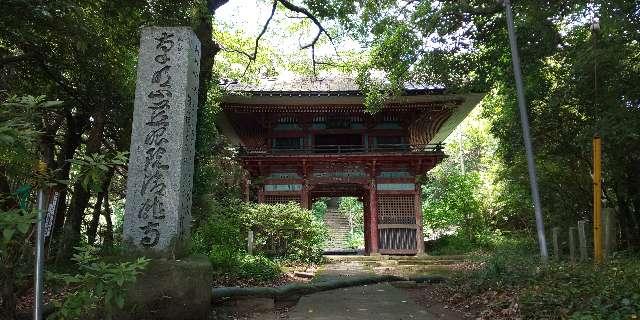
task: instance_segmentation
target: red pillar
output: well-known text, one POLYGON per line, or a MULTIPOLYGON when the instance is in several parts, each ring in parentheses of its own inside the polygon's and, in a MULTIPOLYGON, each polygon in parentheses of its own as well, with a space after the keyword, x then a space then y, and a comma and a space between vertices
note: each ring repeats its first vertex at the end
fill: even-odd
POLYGON ((417 229, 416 230, 417 252, 419 254, 424 253, 424 241, 423 226, 422 217, 421 194, 421 188, 420 184, 416 183, 415 198, 415 209, 417 229))
POLYGON ((369 204, 366 198, 362 198, 364 215, 364 232, 365 250, 365 254, 369 255, 370 251, 371 241, 370 236, 370 232, 371 216, 369 206, 369 204))
POLYGON ((378 218, 377 189, 377 185, 375 179, 371 179, 369 190, 369 194, 370 224, 370 254, 376 254, 379 252, 378 247, 378 218))

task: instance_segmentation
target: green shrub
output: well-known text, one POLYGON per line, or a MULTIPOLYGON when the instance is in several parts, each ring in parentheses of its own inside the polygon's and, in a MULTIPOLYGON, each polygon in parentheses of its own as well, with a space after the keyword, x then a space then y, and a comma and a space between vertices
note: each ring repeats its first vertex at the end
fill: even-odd
POLYGON ((456 280, 459 285, 470 289, 471 293, 477 293, 498 288, 517 295, 521 314, 524 319, 632 319, 640 314, 640 260, 636 257, 626 257, 611 260, 603 266, 594 266, 591 262, 572 265, 566 262, 551 262, 545 265, 540 262, 537 244, 531 237, 517 237, 509 236, 497 247, 493 254, 484 259, 482 268, 456 280))
POLYGON ((209 255, 208 255, 214 269, 224 272, 229 272, 233 271, 238 262, 238 257, 241 253, 236 249, 230 246, 219 245, 215 245, 211 247, 209 255))
POLYGON ((209 201, 207 205, 207 218, 196 227, 192 235, 191 242, 191 248, 193 253, 208 255, 212 255, 225 254, 229 251, 235 253, 246 249, 246 239, 248 230, 242 219, 248 209, 247 205, 241 202, 220 203, 216 201, 209 201))
POLYGON ((324 198, 317 201, 312 204, 312 208, 311 210, 315 218, 319 221, 323 221, 326 214, 327 206, 326 200, 324 198))
POLYGON ((534 245, 532 237, 526 234, 512 233, 506 233, 498 229, 492 231, 484 230, 472 236, 470 236, 462 232, 444 236, 434 241, 429 249, 429 253, 435 255, 460 254, 475 252, 491 252, 508 249, 512 251, 526 245, 528 250, 531 245, 534 245))
POLYGON ((55 281, 62 282, 73 290, 73 293, 66 295, 64 300, 55 302, 56 310, 52 317, 56 319, 85 319, 88 314, 97 309, 103 314, 105 319, 111 319, 115 308, 122 309, 124 305, 126 290, 130 284, 134 283, 138 274, 145 268, 150 260, 140 257, 136 261, 130 262, 107 263, 98 259, 96 247, 84 246, 75 248, 79 251, 71 259, 77 263, 80 272, 76 274, 61 274, 49 272, 48 277, 55 281))
POLYGON ((572 266, 565 264, 552 264, 542 269, 533 285, 526 287, 523 291, 521 301, 523 314, 530 319, 553 318, 588 319, 632 319, 640 315, 640 261, 633 259, 614 260, 601 267, 595 267, 591 263, 572 266))
POLYGON ((355 229, 354 231, 349 233, 347 237, 347 246, 352 249, 359 249, 364 247, 364 231, 362 230, 355 229))
POLYGON ((282 274, 280 267, 277 263, 270 259, 263 256, 255 255, 243 255, 238 258, 234 273, 238 278, 245 279, 250 279, 258 281, 270 281, 275 279, 282 274))
POLYGON ((270 257, 297 262, 318 262, 322 257, 323 245, 327 237, 327 232, 323 223, 315 218, 311 211, 302 208, 297 204, 292 202, 287 204, 263 204, 251 205, 249 210, 243 212, 242 221, 247 228, 254 231, 255 247, 257 251, 265 254, 270 257))
POLYGON ((282 274, 281 268, 278 263, 266 257, 259 255, 250 255, 243 253, 239 253, 231 250, 227 247, 221 246, 216 246, 210 253, 209 258, 214 268, 218 273, 223 274, 231 278, 240 280, 261 282, 274 280, 282 274))

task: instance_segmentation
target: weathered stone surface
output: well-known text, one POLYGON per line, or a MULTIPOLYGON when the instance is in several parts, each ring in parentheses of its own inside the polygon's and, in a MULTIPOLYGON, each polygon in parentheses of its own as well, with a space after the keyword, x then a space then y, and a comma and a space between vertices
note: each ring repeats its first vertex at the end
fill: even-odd
POLYGON ((212 296, 211 287, 211 277, 213 270, 209 261, 206 257, 189 257, 183 260, 154 259, 139 277, 134 286, 130 289, 125 302, 125 308, 114 318, 121 320, 164 319, 206 319, 210 310, 212 296))
POLYGON ((124 223, 124 238, 129 245, 148 252, 163 255, 173 255, 178 252, 183 239, 188 238, 191 220, 192 184, 200 55, 200 43, 193 31, 187 27, 149 27, 142 29, 139 55, 127 187, 127 193, 124 223))

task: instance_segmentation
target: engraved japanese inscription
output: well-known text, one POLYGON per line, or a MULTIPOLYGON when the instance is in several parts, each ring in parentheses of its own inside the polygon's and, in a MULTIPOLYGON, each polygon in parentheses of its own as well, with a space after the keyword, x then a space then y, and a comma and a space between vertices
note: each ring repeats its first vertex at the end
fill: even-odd
POLYGON ((200 43, 192 30, 186 27, 151 27, 142 29, 137 74, 137 80, 132 131, 124 225, 124 238, 128 244, 138 248, 156 251, 171 251, 189 235, 193 168, 200 54, 200 43))

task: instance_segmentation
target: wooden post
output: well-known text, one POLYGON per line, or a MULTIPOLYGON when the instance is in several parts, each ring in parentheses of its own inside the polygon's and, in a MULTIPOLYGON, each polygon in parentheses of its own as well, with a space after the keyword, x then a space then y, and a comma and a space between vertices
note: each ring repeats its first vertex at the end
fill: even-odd
POLYGON ((575 227, 570 227, 569 230, 569 243, 570 261, 573 265, 574 264, 576 260, 575 253, 575 244, 576 246, 575 239, 575 227))
POLYGON ((369 191, 369 207, 371 215, 370 232, 370 254, 378 254, 379 250, 378 233, 378 213, 377 187, 375 179, 371 179, 369 191))
POLYGON ((587 252, 587 246, 585 225, 585 221, 584 220, 580 220, 579 222, 578 220, 578 233, 579 237, 580 253, 580 261, 583 262, 587 260, 588 259, 587 252))
POLYGON ((602 219, 601 184, 601 138, 596 134, 593 139, 593 229, 594 251, 594 263, 599 264, 603 263, 602 242, 602 219))
POLYGON ((557 260, 561 259, 560 258, 559 245, 558 240, 558 236, 560 229, 559 227, 555 227, 553 228, 552 229, 552 237, 554 252, 554 258, 557 260))
POLYGON ((616 223, 615 210, 612 208, 604 208, 602 212, 603 214, 603 220, 604 242, 604 250, 603 254, 605 260, 610 256, 612 251, 615 250, 616 238, 616 223))
POLYGON ((311 205, 309 197, 309 188, 307 183, 305 181, 305 183, 301 192, 301 205, 304 209, 308 209, 312 208, 309 206, 311 205))
POLYGON ((417 250, 417 254, 421 254, 424 253, 424 238, 422 218, 421 195, 421 189, 420 184, 416 183, 415 186, 416 189, 415 194, 415 198, 414 200, 415 204, 416 226, 417 224, 416 232, 417 250))
POLYGON ((250 230, 248 231, 247 244, 247 251, 249 255, 252 255, 253 253, 254 235, 252 230, 250 230))

